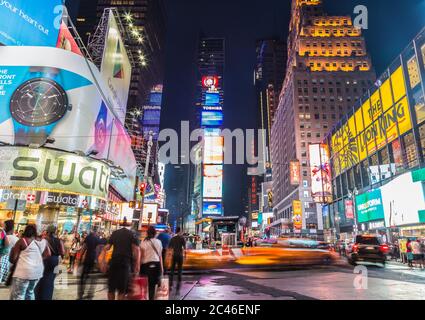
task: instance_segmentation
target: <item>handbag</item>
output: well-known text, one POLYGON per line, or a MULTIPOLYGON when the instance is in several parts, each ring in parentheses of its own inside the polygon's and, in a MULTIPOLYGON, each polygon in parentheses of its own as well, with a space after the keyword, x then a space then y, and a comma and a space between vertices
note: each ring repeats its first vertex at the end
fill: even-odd
POLYGON ((134 277, 131 283, 130 290, 128 297, 129 300, 149 300, 148 279, 147 277, 141 276, 136 276, 138 277, 134 277))
POLYGON ((164 277, 161 277, 158 288, 157 288, 155 296, 155 300, 169 300, 169 280, 167 276, 162 276, 164 277))
POLYGON ((99 270, 103 273, 107 273, 109 268, 109 264, 112 258, 113 250, 113 246, 111 246, 111 247, 108 251, 102 250, 98 258, 99 270))

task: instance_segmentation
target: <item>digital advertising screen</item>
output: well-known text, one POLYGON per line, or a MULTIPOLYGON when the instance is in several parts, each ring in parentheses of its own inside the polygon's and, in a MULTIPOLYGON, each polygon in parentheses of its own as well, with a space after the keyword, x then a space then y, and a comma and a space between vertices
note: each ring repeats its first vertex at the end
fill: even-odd
POLYGON ((210 202, 203 202, 203 215, 213 215, 217 216, 218 215, 222 215, 222 203, 217 201, 212 201, 210 202))
POLYGON ((0 1, 0 43, 9 46, 44 46, 55 47, 57 43, 63 11, 62 0, 42 0, 34 1, 12 0, 0 1))
POLYGON ((223 153, 224 143, 224 137, 206 136, 204 139, 204 153, 203 162, 207 164, 219 164, 223 163, 224 157, 223 153))
POLYGON ((206 92, 205 95, 205 105, 208 106, 218 106, 220 103, 220 94, 217 92, 206 92))
POLYGON ((207 137, 217 137, 221 135, 221 129, 217 128, 205 128, 204 131, 204 136, 207 137))
POLYGON ((218 176, 220 177, 204 177, 203 182, 203 197, 214 198, 221 198, 222 196, 222 176, 218 176))
POLYGON ((201 125, 204 126, 221 126, 223 122, 223 113, 219 111, 202 111, 201 120, 201 125))
POLYGON ((144 109, 143 118, 143 122, 142 120, 143 126, 159 126, 160 122, 161 109, 144 109))
POLYGON ((160 92, 151 92, 150 95, 149 104, 155 106, 161 106, 162 100, 162 93, 160 92))

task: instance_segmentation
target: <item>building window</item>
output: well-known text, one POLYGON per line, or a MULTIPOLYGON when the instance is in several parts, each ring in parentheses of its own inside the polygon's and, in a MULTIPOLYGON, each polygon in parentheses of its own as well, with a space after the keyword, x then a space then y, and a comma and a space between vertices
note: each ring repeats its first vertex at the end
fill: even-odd
POLYGON ((304 198, 309 198, 309 191, 304 191, 303 194, 304 198))
POLYGON ((408 166, 408 168, 412 168, 418 165, 418 158, 416 152, 416 148, 413 133, 409 133, 403 137, 404 147, 405 145, 406 162, 408 166))
POLYGON ((308 187, 308 180, 303 180, 303 187, 306 188, 308 187))

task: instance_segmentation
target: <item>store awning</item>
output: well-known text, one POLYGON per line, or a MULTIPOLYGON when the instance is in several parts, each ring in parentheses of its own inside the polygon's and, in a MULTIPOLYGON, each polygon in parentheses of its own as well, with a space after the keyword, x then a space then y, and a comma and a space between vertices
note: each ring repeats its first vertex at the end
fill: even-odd
POLYGON ((212 221, 212 219, 210 218, 206 218, 199 220, 195 222, 195 225, 197 225, 201 224, 205 222, 206 223, 211 223, 212 221))

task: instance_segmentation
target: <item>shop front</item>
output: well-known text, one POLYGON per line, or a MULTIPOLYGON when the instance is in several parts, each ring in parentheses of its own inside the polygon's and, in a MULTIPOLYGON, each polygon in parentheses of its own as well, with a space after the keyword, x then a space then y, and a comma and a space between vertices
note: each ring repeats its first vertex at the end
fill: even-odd
POLYGON ((17 230, 22 230, 28 224, 36 224, 41 232, 50 224, 56 224, 60 232, 65 230, 69 232, 76 231, 82 232, 89 231, 92 226, 101 224, 101 217, 105 210, 109 184, 110 169, 107 164, 97 160, 67 152, 44 148, 34 148, 11 146, 1 146, 0 151, 0 170, 2 174, 0 178, 0 220, 14 219, 17 230))

